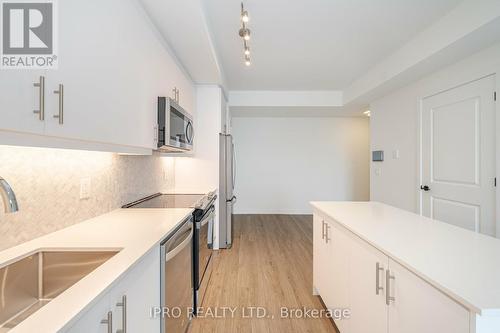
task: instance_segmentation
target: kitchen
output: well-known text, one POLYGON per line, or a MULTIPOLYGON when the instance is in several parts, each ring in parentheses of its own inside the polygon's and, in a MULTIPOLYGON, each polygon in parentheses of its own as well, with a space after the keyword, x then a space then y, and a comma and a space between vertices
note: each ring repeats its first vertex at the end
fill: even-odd
POLYGON ((307 4, 282 0, 262 1, 55 0, 35 2, 4 0, 1 4, 0 139, 0 332, 404 332, 500 332, 500 226, 496 176, 499 170, 500 120, 496 96, 500 66, 500 4, 497 0, 389 1, 356 2, 315 0, 307 4))

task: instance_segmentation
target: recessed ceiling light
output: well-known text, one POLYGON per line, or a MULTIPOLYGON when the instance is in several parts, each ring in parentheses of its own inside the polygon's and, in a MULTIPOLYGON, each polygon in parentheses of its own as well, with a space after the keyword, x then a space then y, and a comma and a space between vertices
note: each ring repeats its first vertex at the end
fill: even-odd
POLYGON ((246 66, 250 66, 251 64, 250 58, 247 54, 247 56, 245 56, 245 64, 246 66))
POLYGON ((246 41, 245 44, 244 54, 247 56, 251 55, 250 54, 250 48, 246 45, 246 41))

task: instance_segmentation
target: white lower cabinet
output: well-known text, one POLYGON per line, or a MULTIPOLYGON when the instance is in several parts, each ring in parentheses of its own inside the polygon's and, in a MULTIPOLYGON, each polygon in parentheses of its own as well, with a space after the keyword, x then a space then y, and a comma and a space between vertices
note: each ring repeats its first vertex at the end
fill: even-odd
POLYGON ((160 250, 158 246, 151 250, 123 276, 122 276, 110 290, 98 298, 81 316, 75 323, 62 330, 63 332, 80 333, 96 332, 100 333, 104 333, 108 332, 108 324, 100 322, 106 319, 109 311, 112 315, 112 332, 160 332, 160 318, 151 318, 151 308, 155 306, 160 306, 160 250))
POLYGON ((390 274, 395 277, 391 282, 390 292, 394 299, 388 307, 389 315, 389 332, 419 333, 424 332, 461 333, 467 333, 470 329, 470 315, 468 310, 452 300, 408 270, 394 261, 390 260, 389 264, 390 270, 390 274))
POLYGON ((314 217, 313 288, 321 297, 326 306, 331 310, 350 309, 350 318, 334 319, 340 333, 415 333, 428 332, 451 333, 470 333, 470 314, 468 310, 380 251, 355 235, 334 220, 322 216, 316 213, 314 217))
MULTIPOLYGON (((387 332, 388 325, 385 288, 384 284, 385 280, 384 275, 389 263, 387 256, 377 250, 353 234, 348 240, 348 245, 345 247, 348 252, 344 251, 343 255, 349 259, 348 279, 349 307, 351 312, 351 316, 349 320, 345 320, 349 325, 349 332, 361 332, 382 333, 387 332)), ((336 228, 336 232, 345 234, 340 228, 336 228)))

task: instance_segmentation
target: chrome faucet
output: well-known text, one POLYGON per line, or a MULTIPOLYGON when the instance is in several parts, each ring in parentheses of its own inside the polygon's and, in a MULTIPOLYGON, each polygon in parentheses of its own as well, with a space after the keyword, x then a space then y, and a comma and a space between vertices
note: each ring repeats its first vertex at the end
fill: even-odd
POLYGON ((2 197, 4 205, 4 209, 6 213, 11 213, 16 212, 19 210, 17 200, 14 192, 11 187, 6 180, 1 177, 0 178, 0 196, 2 197))

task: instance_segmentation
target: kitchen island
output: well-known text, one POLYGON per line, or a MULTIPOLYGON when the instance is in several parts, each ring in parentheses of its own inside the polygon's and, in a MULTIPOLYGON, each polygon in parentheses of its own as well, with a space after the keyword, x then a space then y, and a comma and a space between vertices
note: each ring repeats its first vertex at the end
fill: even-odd
POLYGON ((500 332, 500 240, 470 231, 377 202, 312 202, 314 214, 314 292, 319 294, 328 308, 349 308, 351 317, 335 321, 342 333, 353 332, 392 332, 487 333, 500 332))

